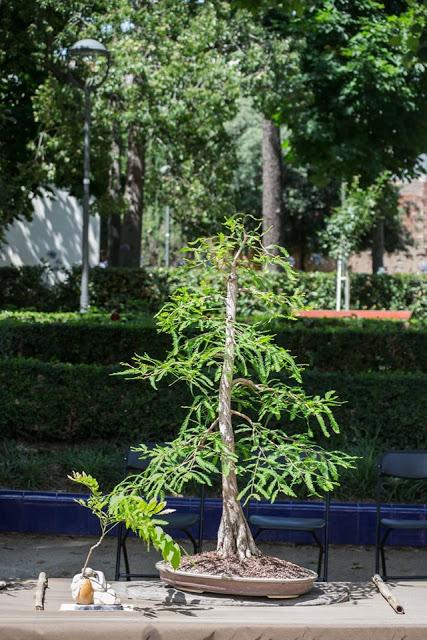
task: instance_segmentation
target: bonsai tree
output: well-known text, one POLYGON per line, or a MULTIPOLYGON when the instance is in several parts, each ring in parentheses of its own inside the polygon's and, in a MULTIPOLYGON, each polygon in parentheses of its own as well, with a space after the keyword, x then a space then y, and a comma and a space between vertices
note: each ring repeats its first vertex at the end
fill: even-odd
POLYGON ((154 548, 161 552, 163 558, 175 568, 179 566, 181 557, 180 548, 160 526, 167 523, 161 518, 172 511, 165 508, 167 503, 154 500, 148 502, 139 496, 131 493, 125 494, 116 489, 108 494, 103 494, 96 479, 89 474, 73 472, 68 478, 89 490, 91 495, 86 499, 77 499, 76 502, 89 509, 98 520, 100 525, 101 535, 95 544, 90 547, 81 572, 84 577, 90 559, 95 549, 101 545, 106 535, 112 531, 118 524, 122 523, 144 540, 147 545, 153 544, 154 548))
POLYGON ((137 448, 142 458, 151 460, 144 474, 128 478, 121 486, 121 491, 140 492, 149 497, 162 497, 167 491, 179 495, 187 483, 196 482, 210 485, 215 475, 221 475, 223 507, 216 552, 223 558, 237 555, 241 559, 259 554, 243 512, 242 501, 266 499, 273 501, 280 495, 296 496, 297 487, 304 485, 312 496, 332 489, 338 484, 338 467, 350 467, 352 458, 342 453, 323 449, 315 440, 317 431, 326 436, 339 430, 331 409, 339 402, 332 390, 323 397, 307 395, 301 386, 303 367, 297 364, 289 351, 274 342, 274 336, 264 330, 276 318, 293 319, 294 308, 302 308, 295 277, 285 251, 277 247, 264 247, 262 234, 246 229, 242 218, 233 218, 225 221, 225 232, 211 238, 201 239, 190 245, 183 275, 187 284, 177 288, 157 315, 157 330, 171 335, 172 347, 163 361, 154 359, 147 354, 137 355, 121 374, 131 378, 147 380, 155 387, 165 378, 188 384, 193 401, 174 441, 150 449, 143 445, 137 448), (273 292, 267 288, 264 273, 272 265, 282 271, 281 278, 293 293, 273 292), (249 302, 263 313, 249 322, 241 312, 240 302, 249 302))

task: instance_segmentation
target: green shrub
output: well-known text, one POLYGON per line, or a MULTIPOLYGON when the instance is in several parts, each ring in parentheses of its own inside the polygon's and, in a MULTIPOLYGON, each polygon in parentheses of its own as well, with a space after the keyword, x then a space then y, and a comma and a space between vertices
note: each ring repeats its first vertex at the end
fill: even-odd
MULTIPOLYGON (((170 290, 179 284, 181 276, 176 270, 155 269, 106 268, 97 267, 91 270, 90 288, 91 306, 108 310, 116 308, 127 310, 156 310, 167 297, 170 290)), ((80 269, 76 268, 64 272, 61 280, 51 287, 47 287, 48 269, 43 266, 27 267, 0 267, 0 309, 34 309, 44 311, 64 310, 72 311, 78 309, 79 301, 80 269)), ((415 274, 393 275, 351 274, 351 306, 355 309, 410 309, 419 317, 427 317, 427 276, 415 274)), ((335 309, 335 274, 319 272, 308 273, 299 272, 300 288, 305 294, 307 303, 314 308, 335 309)), ((265 274, 273 291, 278 292, 287 286, 280 274, 265 274)), ((255 309, 249 295, 246 299, 245 313, 254 313, 255 309)), ((187 282, 189 277, 198 278, 198 273, 184 275, 187 282)))
POLYGON ((104 487, 109 490, 123 478, 124 461, 124 448, 119 444, 103 441, 85 442, 84 446, 65 443, 31 443, 23 441, 9 439, 0 441, 0 489, 65 491, 76 492, 76 485, 67 478, 72 470, 86 470, 91 475, 95 475, 100 478, 104 487))
MULTIPOLYGON (((106 316, 98 315, 83 317, 77 314, 6 314, 0 315, 0 357, 30 357, 45 361, 56 361, 74 363, 116 364, 130 359, 134 353, 149 352, 152 357, 162 359, 169 344, 169 338, 164 334, 156 334, 152 317, 144 316, 137 321, 133 318, 113 322, 106 316)), ((368 322, 352 321, 330 322, 306 320, 299 320, 274 327, 278 344, 287 348, 297 357, 298 361, 323 371, 335 371, 356 372, 367 370, 377 371, 394 370, 427 372, 427 331, 423 329, 407 328, 402 323, 372 321, 368 322)))
MULTIPOLYGON (((0 423, 2 438, 18 438, 30 441, 75 442, 99 439, 114 440, 124 445, 149 439, 167 439, 174 434, 185 412, 180 408, 189 402, 187 392, 178 383, 171 386, 162 385, 157 392, 146 382, 126 381, 121 377, 109 376, 117 368, 94 365, 79 365, 47 363, 36 360, 7 358, 0 360, 0 398, 1 404, 0 423)), ((323 373, 314 371, 305 373, 305 385, 311 394, 322 394, 329 389, 335 389, 345 404, 337 408, 336 415, 342 427, 342 438, 350 447, 364 439, 375 439, 385 448, 421 448, 425 446, 426 435, 425 416, 425 399, 427 395, 427 374, 368 373, 349 375, 338 373, 323 373)))
MULTIPOLYGON (((130 445, 149 440, 168 439, 174 435, 185 413, 181 408, 189 399, 185 389, 179 385, 161 386, 158 393, 147 383, 126 381, 121 377, 109 376, 118 368, 95 365, 76 365, 42 362, 30 359, 9 358, 0 360, 0 399, 2 410, 0 414, 0 486, 6 488, 70 490, 66 483, 66 475, 73 469, 85 468, 96 474, 106 485, 111 486, 122 476, 122 452, 130 445)), ((326 446, 333 447, 340 446, 348 453, 362 457, 355 470, 344 474, 336 497, 343 500, 370 499, 374 498, 375 462, 378 454, 388 449, 423 448, 426 440, 425 401, 427 394, 427 374, 366 373, 353 375, 313 371, 305 373, 305 386, 309 393, 318 395, 333 387, 345 403, 334 412, 341 425, 340 443, 332 437, 326 446)), ((420 500, 420 489, 393 485, 388 493, 396 501, 420 500)))
POLYGON ((11 308, 15 309, 28 308, 33 308, 42 311, 52 309, 56 307, 55 296, 54 290, 48 286, 49 271, 45 265, 35 266, 12 267, 6 266, 0 267, 0 308, 11 308))
POLYGON ((148 385, 140 385, 135 382, 126 382, 121 378, 108 375, 118 368, 95 365, 78 365, 47 363, 31 359, 0 359, 0 397, 2 409, 0 416, 0 431, 3 438, 14 437, 37 441, 85 441, 100 438, 117 440, 127 444, 139 438, 157 438, 159 433, 170 434, 180 420, 179 406, 185 403, 180 387, 165 388, 159 393, 148 385), (171 406, 176 406, 176 410, 171 414, 171 406))
MULTIPOLYGON (((128 268, 104 268, 96 267, 91 270, 90 283, 90 295, 91 305, 98 308, 110 310, 117 309, 131 309, 139 311, 154 310, 158 308, 161 302, 168 294, 168 271, 160 269, 156 270, 128 268)), ((56 309, 71 310, 78 309, 81 271, 78 267, 67 272, 66 280, 55 287, 56 309)))

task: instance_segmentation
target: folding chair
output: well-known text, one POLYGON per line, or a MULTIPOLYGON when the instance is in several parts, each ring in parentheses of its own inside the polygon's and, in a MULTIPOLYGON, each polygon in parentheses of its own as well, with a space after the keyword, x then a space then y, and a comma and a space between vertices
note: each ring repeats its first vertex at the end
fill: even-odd
POLYGON ((427 575, 419 576, 387 576, 384 546, 392 530, 414 530, 427 529, 427 519, 411 520, 407 519, 385 518, 381 517, 381 491, 384 477, 390 477, 411 480, 427 480, 427 450, 389 451, 380 458, 378 465, 377 500, 376 519, 376 534, 375 567, 376 573, 380 574, 380 554, 382 567, 382 576, 383 580, 394 579, 427 579, 427 575))
POLYGON ((293 531, 302 531, 307 532, 311 535, 319 549, 317 572, 320 578, 323 559, 323 581, 327 582, 328 576, 329 536, 329 521, 330 495, 326 493, 324 503, 324 514, 323 518, 294 517, 268 516, 260 515, 248 515, 249 524, 256 527, 254 538, 255 539, 264 531, 268 530, 293 531), (319 530, 323 530, 323 543, 318 534, 319 530))
MULTIPOLYGON (((199 513, 171 513, 161 518, 169 523, 163 527, 166 529, 177 529, 181 531, 186 535, 193 545, 194 553, 202 551, 203 531, 204 507, 204 489, 202 485, 200 494, 199 513), (190 528, 198 524, 198 531, 197 542, 190 530, 190 528)), ((139 574, 131 572, 126 542, 130 531, 121 523, 118 528, 117 547, 116 557, 115 580, 118 581, 123 578, 129 581, 132 578, 158 577, 158 574, 140 573, 139 574), (125 572, 120 572, 122 552, 125 566, 125 572)), ((138 452, 129 450, 125 458, 125 476, 131 473, 136 473, 145 471, 149 464, 149 460, 140 460, 138 452)))

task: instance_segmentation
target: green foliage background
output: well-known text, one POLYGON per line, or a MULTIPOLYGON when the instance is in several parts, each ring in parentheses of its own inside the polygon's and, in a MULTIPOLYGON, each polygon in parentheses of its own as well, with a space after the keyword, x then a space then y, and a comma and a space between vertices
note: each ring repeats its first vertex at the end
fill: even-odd
MULTIPOLYGON (((168 335, 156 333, 151 316, 139 318, 134 315, 117 322, 111 321, 107 315, 94 314, 92 318, 81 318, 78 314, 6 313, 0 314, 0 357, 14 357, 33 358, 47 362, 66 362, 72 364, 113 365, 127 360, 135 353, 147 352, 153 358, 162 359, 172 344, 168 335)), ((319 371, 367 372, 403 371, 427 373, 427 331, 423 325, 404 326, 401 322, 355 321, 350 320, 342 321, 301 319, 296 322, 274 323, 270 327, 278 345, 285 347, 302 363, 319 371)))
MULTIPOLYGON (((90 299, 93 308, 111 311, 115 308, 121 309, 123 313, 147 311, 152 312, 158 310, 169 294, 181 282, 175 270, 155 269, 109 268, 103 269, 98 267, 91 270, 90 299)), ((24 309, 38 311, 76 311, 79 307, 79 289, 80 277, 79 268, 64 273, 65 280, 48 287, 49 270, 43 266, 38 267, 0 267, 0 308, 14 310, 24 309)), ((417 318, 427 317, 427 275, 415 274, 382 275, 351 273, 351 290, 352 308, 357 309, 410 309, 417 318)), ((335 309, 335 274, 322 272, 298 272, 298 285, 308 305, 318 309, 335 309)), ((286 284, 280 274, 265 274, 268 286, 274 291, 286 290, 286 284)), ((248 297, 242 304, 245 313, 252 314, 258 309, 248 297)), ((197 279, 201 275, 196 273, 190 277, 197 279)))
MULTIPOLYGON (((1 438, 0 485, 6 488, 59 489, 64 487, 64 479, 69 470, 78 464, 110 486, 120 478, 123 470, 123 454, 127 447, 145 441, 173 437, 185 413, 180 407, 188 404, 190 397, 181 385, 161 386, 161 394, 157 394, 148 383, 133 383, 108 375, 118 369, 99 365, 54 363, 31 359, 1 358, 0 363, 1 438), (46 464, 52 465, 51 479, 46 476, 46 464)), ((422 373, 376 372, 345 373, 312 371, 303 375, 307 393, 320 394, 332 388, 346 403, 336 409, 335 414, 343 428, 343 436, 336 440, 325 441, 325 446, 339 446, 351 454, 367 456, 367 462, 359 464, 356 470, 344 475, 342 487, 336 496, 346 499, 370 499, 374 497, 375 456, 382 451, 392 448, 425 448, 425 399, 427 395, 427 375, 422 373)))

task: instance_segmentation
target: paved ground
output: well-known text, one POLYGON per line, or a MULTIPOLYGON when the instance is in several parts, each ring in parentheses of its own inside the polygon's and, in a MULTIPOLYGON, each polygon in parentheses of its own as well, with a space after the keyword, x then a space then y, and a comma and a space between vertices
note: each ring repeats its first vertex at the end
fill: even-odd
MULTIPOLYGON (((9 534, 0 534, 0 579, 25 578, 35 578, 40 571, 45 571, 49 577, 70 577, 80 570, 89 546, 94 543, 95 539, 73 536, 55 536, 28 534, 9 534)), ((329 579, 343 581, 360 581, 369 579, 374 572, 374 549, 370 547, 331 545, 329 579)), ((391 548, 387 555, 389 562, 389 572, 398 575, 427 573, 427 548, 391 548)), ((317 560, 316 549, 310 546, 277 544, 259 544, 263 552, 287 559, 316 570, 317 560)), ((158 557, 154 552, 146 553, 142 542, 136 539, 129 539, 128 547, 132 571, 142 571, 149 572, 154 570, 154 564, 158 557)), ((115 538, 108 538, 95 553, 91 565, 104 571, 110 581, 114 578, 116 543, 115 538)), ((213 548, 213 543, 208 541, 205 545, 205 549, 213 548)))

